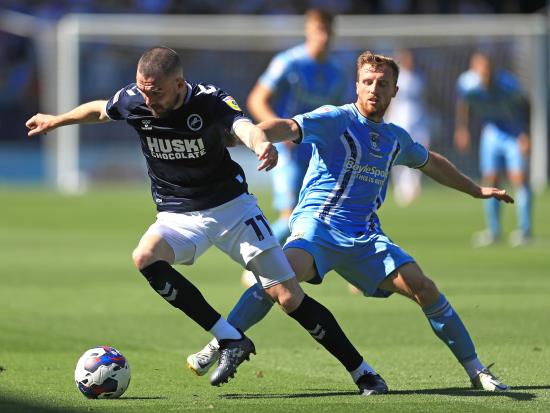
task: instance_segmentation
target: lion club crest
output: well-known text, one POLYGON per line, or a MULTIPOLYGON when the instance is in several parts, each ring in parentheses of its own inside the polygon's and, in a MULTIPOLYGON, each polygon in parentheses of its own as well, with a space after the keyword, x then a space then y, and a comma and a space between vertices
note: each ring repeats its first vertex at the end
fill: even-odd
POLYGON ((203 120, 200 115, 196 114, 192 114, 188 116, 187 121, 187 126, 193 131, 197 131, 201 129, 203 125, 203 120))

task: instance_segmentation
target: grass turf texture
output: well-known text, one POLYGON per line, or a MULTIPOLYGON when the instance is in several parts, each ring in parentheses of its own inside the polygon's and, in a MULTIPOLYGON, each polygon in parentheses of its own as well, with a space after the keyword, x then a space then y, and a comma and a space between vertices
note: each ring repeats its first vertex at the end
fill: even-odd
MULTIPOLYGON (((381 213, 385 231, 417 258, 424 271, 434 279, 465 321, 484 363, 497 362, 493 370, 514 388, 510 393, 497 395, 469 390, 469 381, 448 350, 432 333, 419 308, 397 295, 385 300, 349 296, 345 282, 332 273, 322 286, 305 286, 308 292, 331 309, 353 342, 389 383, 390 395, 362 399, 344 369, 294 322, 276 309, 249 332, 259 354, 241 366, 235 380, 220 388, 210 387, 207 377, 198 378, 185 368, 185 357, 203 346, 210 336, 152 292, 142 276, 132 266, 130 253, 149 223, 153 222, 154 210, 146 188, 104 188, 76 197, 63 197, 46 190, 0 188, 0 389, 0 412, 154 412, 165 411, 274 412, 283 411, 352 412, 368 410, 379 412, 550 412, 550 328, 550 274, 548 268, 550 253, 550 192, 535 198, 536 243, 530 247, 513 249, 505 244, 477 251, 468 243, 472 232, 483 227, 481 202, 449 190, 428 187, 420 200, 408 209, 398 209, 389 198, 381 213), (120 400, 87 400, 77 391, 72 377, 77 358, 88 348, 103 344, 117 347, 128 359, 132 369, 132 383, 120 400)), ((226 315, 243 290, 239 282, 240 268, 213 248, 192 267, 177 267, 203 291, 209 302, 226 315)), ((514 206, 504 206, 505 233, 514 228, 514 206)), ((267 214, 272 216, 266 196, 259 199, 267 214)))

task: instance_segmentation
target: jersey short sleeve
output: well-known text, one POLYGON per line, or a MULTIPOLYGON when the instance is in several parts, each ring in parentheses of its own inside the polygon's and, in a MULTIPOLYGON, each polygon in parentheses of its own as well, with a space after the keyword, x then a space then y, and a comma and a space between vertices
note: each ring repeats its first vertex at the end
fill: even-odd
POLYGON ((310 143, 321 147, 325 145, 329 140, 339 136, 345 131, 349 121, 349 117, 345 111, 336 106, 326 105, 307 113, 294 116, 292 119, 297 122, 302 132, 302 138, 296 143, 310 143))
POLYGON ((135 83, 128 85, 116 92, 114 96, 106 103, 106 112, 109 118, 113 120, 125 120, 130 114, 131 110, 143 103, 143 99, 136 86, 135 83))
POLYGON ((223 125, 229 130, 233 129, 235 124, 241 121, 250 121, 250 119, 245 115, 235 99, 231 96, 219 88, 215 94, 215 99, 212 103, 213 107, 213 111, 220 120, 223 125))
POLYGON ((280 53, 273 58, 265 71, 260 77, 258 81, 263 86, 269 90, 274 91, 282 80, 290 64, 290 60, 285 57, 285 54, 280 53))
POLYGON ((429 156, 429 152, 424 146, 419 143, 414 141, 408 133, 403 129, 392 124, 391 126, 393 130, 392 132, 396 135, 400 145, 400 151, 396 159, 395 164, 407 166, 413 168, 419 168, 423 166, 427 163, 429 156))

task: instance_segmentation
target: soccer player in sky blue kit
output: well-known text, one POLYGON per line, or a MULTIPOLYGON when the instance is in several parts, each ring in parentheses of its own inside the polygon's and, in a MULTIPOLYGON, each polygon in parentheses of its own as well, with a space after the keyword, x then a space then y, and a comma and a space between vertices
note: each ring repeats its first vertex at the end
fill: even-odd
MULTIPOLYGON (((388 238, 381 228, 377 213, 385 198, 391 166, 397 164, 419 169, 437 182, 470 195, 475 198, 492 198, 509 203, 514 201, 505 191, 491 187, 480 187, 460 172, 443 156, 416 143, 406 131, 396 125, 385 123, 383 117, 390 102, 397 92, 399 68, 393 59, 366 51, 357 59, 357 103, 340 106, 323 106, 311 112, 295 116, 291 119, 276 119, 263 122, 257 126, 265 131, 270 141, 291 140, 300 143, 310 143, 313 147, 313 154, 300 195, 299 202, 290 219, 291 235, 283 249, 300 281, 319 284, 330 270, 334 270, 367 296, 386 297, 396 292, 413 300, 421 307, 433 331, 449 348, 468 374, 474 388, 490 391, 505 391, 509 388, 495 377, 479 359, 469 334, 457 313, 432 280, 425 276, 415 259, 388 238)), ((258 299, 261 291, 254 286, 245 292, 227 319, 245 331, 264 316, 272 305, 268 298, 258 299)))
MULTIPOLYGON (((528 163, 530 144, 528 129, 528 104, 517 78, 507 71, 495 69, 488 55, 477 51, 470 58, 470 69, 462 74, 457 81, 458 100, 456 114, 455 144, 460 151, 466 153, 470 150, 471 140, 469 129, 469 114, 479 117, 483 124, 480 138, 479 157, 482 179, 485 185, 498 186, 500 170, 505 169, 516 192, 518 228, 510 234, 509 241, 511 246, 520 246, 531 242, 531 193, 528 182, 528 163)), ((485 203, 486 229, 473 235, 473 246, 483 247, 493 244, 498 241, 501 235, 500 212, 500 204, 494 199, 488 199, 485 203)))
MULTIPOLYGON (((136 81, 120 89, 111 99, 88 102, 60 115, 37 114, 26 122, 30 137, 65 125, 125 120, 138 134, 151 182, 152 195, 158 211, 156 220, 143 235, 132 256, 135 265, 155 291, 170 304, 188 316, 217 339, 220 354, 218 366, 210 378, 212 386, 224 383, 236 374, 237 367, 256 350, 252 341, 223 318, 205 299, 197 288, 174 268, 174 264, 191 265, 213 244, 242 266, 252 270, 268 296, 275 301, 353 374, 361 374, 365 362, 349 341, 330 312, 326 308, 303 292, 280 246, 253 195, 248 193, 244 171, 231 158, 226 148, 226 135, 230 134, 239 139, 257 155, 260 161, 259 170, 272 168, 277 163, 277 151, 265 134, 246 117, 232 97, 212 84, 199 83, 191 84, 184 79, 182 61, 174 50, 164 47, 155 47, 142 54, 137 66, 136 81)), ((379 376, 368 375, 358 382, 359 391, 369 393, 376 386, 386 386, 379 376)))

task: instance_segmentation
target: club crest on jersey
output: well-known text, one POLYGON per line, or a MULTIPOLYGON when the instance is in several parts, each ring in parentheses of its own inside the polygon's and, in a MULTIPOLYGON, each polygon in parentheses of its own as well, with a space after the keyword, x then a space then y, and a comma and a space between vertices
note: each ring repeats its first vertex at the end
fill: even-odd
POLYGON ((371 149, 375 151, 380 151, 379 142, 380 135, 378 133, 374 132, 369 132, 370 142, 371 149))
POLYGON ((192 114, 188 116, 187 121, 187 125, 191 131, 197 131, 201 129, 203 125, 203 120, 200 115, 196 114, 192 114))
POLYGON ((146 119, 141 121, 142 122, 142 126, 141 129, 144 130, 152 130, 151 121, 150 119, 146 119))
POLYGON ((223 98, 223 101, 231 108, 236 111, 242 111, 235 99, 231 96, 226 96, 228 97, 223 98))

